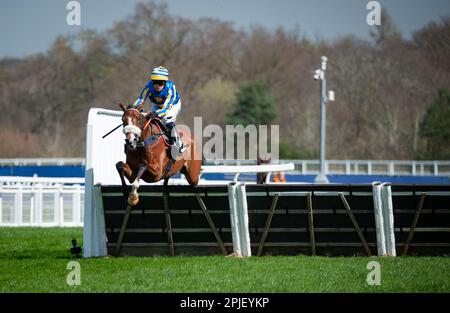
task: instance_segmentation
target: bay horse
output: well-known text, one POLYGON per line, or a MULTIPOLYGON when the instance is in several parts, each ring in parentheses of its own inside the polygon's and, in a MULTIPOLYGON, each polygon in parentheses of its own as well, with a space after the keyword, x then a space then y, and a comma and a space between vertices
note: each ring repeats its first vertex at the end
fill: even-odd
POLYGON ((133 108, 130 104, 126 109, 122 104, 119 105, 123 111, 122 121, 124 126, 123 131, 126 137, 125 142, 126 163, 121 161, 116 164, 116 167, 121 179, 124 196, 128 198, 128 204, 132 206, 136 205, 139 201, 139 196, 137 192, 140 178, 146 182, 153 183, 164 179, 164 186, 166 187, 170 177, 179 172, 183 173, 190 185, 194 186, 198 185, 202 162, 202 157, 198 158, 198 146, 191 135, 183 136, 185 132, 179 132, 180 138, 187 147, 183 154, 173 159, 171 155, 170 146, 163 130, 166 126, 157 118, 147 119, 146 115, 140 112, 139 108, 133 108), (129 195, 124 177, 132 184, 132 189, 129 195))

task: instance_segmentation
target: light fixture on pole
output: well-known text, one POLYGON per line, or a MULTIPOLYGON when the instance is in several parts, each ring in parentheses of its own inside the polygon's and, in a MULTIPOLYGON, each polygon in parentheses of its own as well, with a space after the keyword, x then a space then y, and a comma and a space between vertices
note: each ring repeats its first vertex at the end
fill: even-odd
POLYGON ((326 105, 328 101, 334 101, 335 97, 334 91, 329 91, 328 95, 327 97, 326 84, 326 77, 325 75, 327 67, 327 63, 328 59, 326 56, 321 56, 321 68, 315 71, 314 78, 316 80, 320 80, 320 103, 321 107, 320 112, 320 170, 319 175, 317 175, 315 179, 315 183, 330 183, 326 175, 325 161, 326 151, 326 105))

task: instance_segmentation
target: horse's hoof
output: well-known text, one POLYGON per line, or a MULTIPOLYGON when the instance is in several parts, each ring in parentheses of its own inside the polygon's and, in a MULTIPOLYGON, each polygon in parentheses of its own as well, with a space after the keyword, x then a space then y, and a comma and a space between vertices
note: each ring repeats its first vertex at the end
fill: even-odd
POLYGON ((128 204, 132 206, 134 206, 138 204, 139 200, 139 196, 137 195, 130 195, 128 199, 128 204))

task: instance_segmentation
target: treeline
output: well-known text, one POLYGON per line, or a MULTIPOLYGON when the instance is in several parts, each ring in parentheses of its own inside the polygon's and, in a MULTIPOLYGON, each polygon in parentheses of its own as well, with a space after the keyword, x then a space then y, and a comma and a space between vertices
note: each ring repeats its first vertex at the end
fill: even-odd
MULTIPOLYGON (((450 158, 447 148, 444 153, 429 146, 434 139, 421 130, 426 115, 441 90, 450 89, 450 17, 445 17, 416 31, 409 40, 402 37, 387 12, 383 12, 382 26, 370 30, 371 40, 363 40, 350 36, 329 42, 320 40, 312 41, 303 36, 301 29, 279 29, 272 31, 257 26, 248 31, 238 30, 230 23, 208 18, 193 21, 169 15, 166 6, 150 2, 137 5, 134 15, 118 23, 106 32, 83 31, 76 36, 58 38, 46 53, 33 55, 23 59, 0 59, 0 158, 13 157, 83 157, 85 149, 85 128, 88 110, 92 107, 118 109, 118 103, 131 103, 147 81, 152 67, 166 65, 182 97, 183 108, 177 122, 192 126, 194 116, 203 116, 203 124, 223 125, 233 109, 238 91, 250 83, 263 81, 277 105, 275 123, 280 125, 283 157, 317 158, 319 148, 319 84, 311 78, 323 55, 328 56, 328 88, 336 91, 336 101, 329 104, 327 118, 327 157, 331 159, 403 159, 450 158)), ((450 143, 450 139, 443 136, 443 143, 450 143)), ((444 120, 443 127, 450 122, 444 120)))

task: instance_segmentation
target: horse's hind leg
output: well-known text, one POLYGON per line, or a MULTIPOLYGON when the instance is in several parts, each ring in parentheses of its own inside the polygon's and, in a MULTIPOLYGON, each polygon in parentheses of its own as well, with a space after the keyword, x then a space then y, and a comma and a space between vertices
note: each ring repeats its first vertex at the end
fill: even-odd
POLYGON ((116 164, 116 168, 119 174, 121 181, 122 185, 122 189, 124 197, 127 199, 129 195, 124 177, 125 168, 127 167, 128 171, 129 170, 128 166, 123 162, 121 161, 117 163, 116 164))
POLYGON ((137 190, 139 187, 139 181, 144 172, 146 171, 147 167, 145 166, 141 166, 138 170, 136 177, 132 184, 132 189, 130 194, 128 198, 128 203, 133 206, 137 205, 137 204, 139 201, 139 196, 137 192, 137 190))

